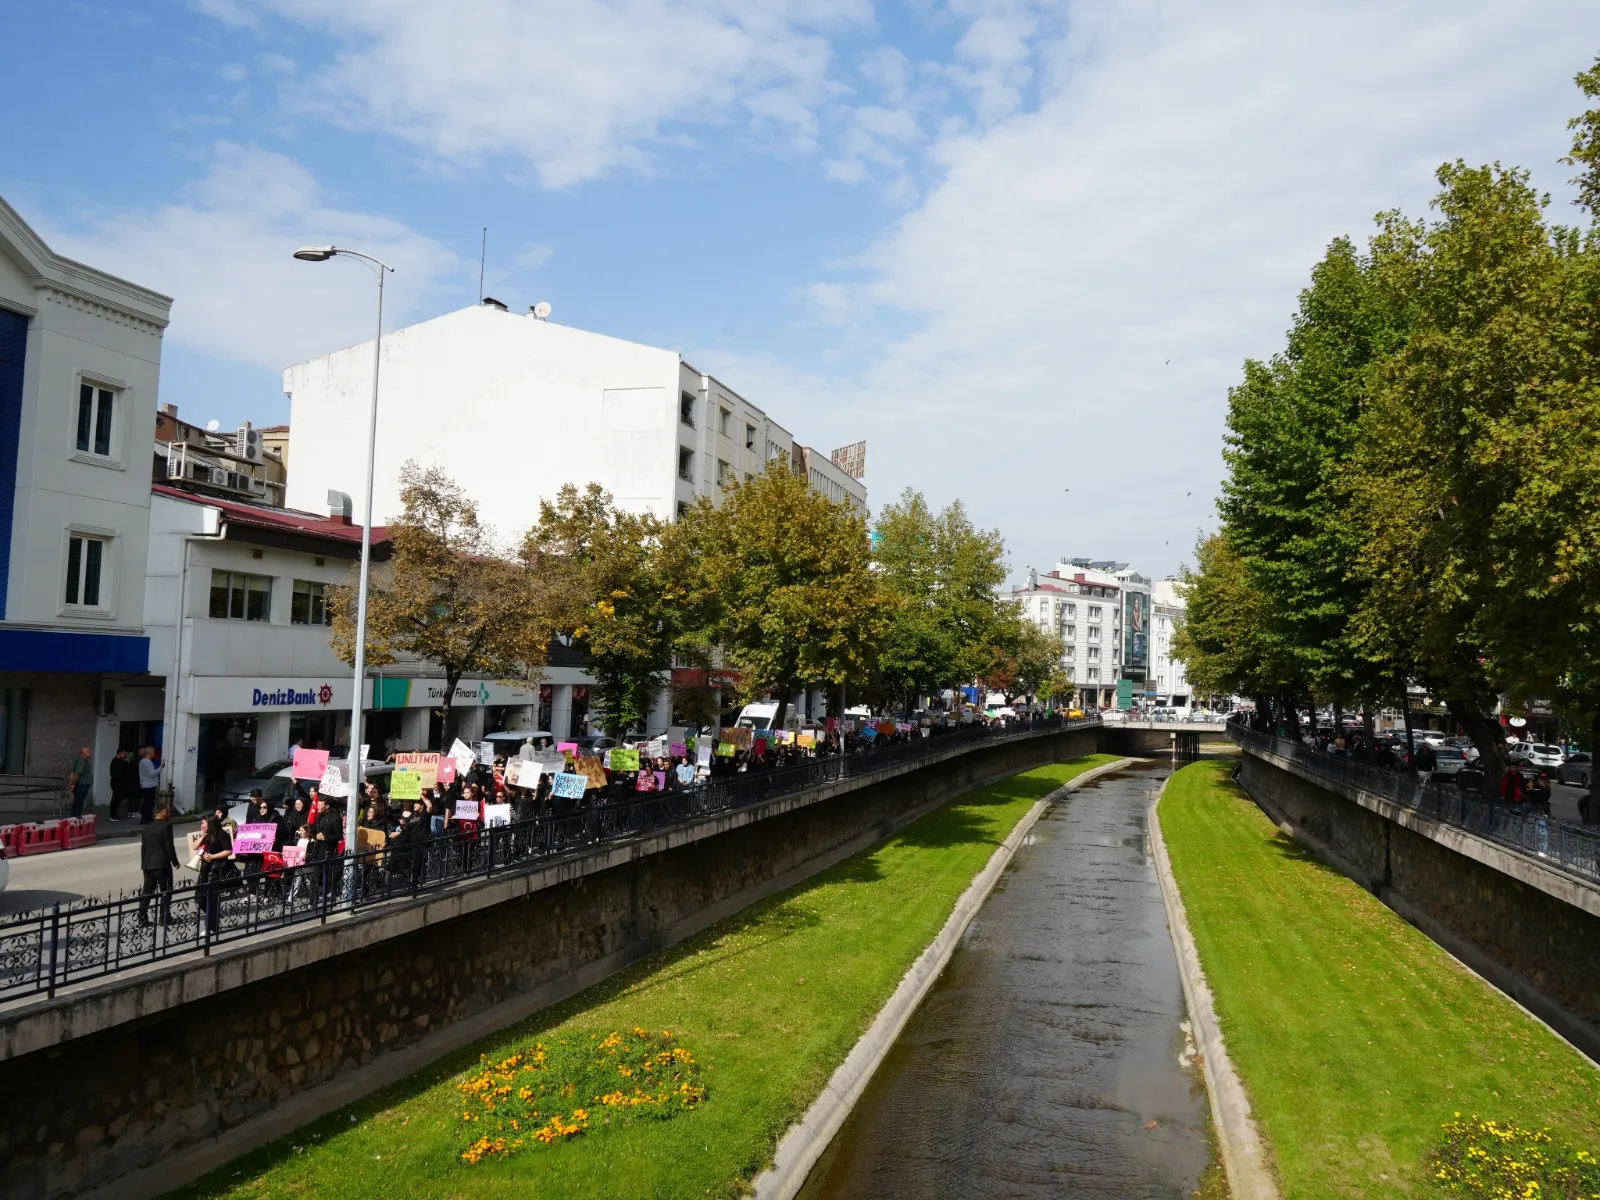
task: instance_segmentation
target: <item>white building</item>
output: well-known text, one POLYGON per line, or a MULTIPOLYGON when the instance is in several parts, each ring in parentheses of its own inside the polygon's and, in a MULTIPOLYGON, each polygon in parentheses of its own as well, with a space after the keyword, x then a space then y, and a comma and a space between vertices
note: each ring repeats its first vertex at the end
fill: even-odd
POLYGON ((0 774, 64 779, 78 746, 95 748, 97 799, 108 796, 106 766, 118 744, 119 731, 108 681, 146 672, 150 652, 144 630, 145 558, 150 509, 151 431, 155 419, 162 340, 171 305, 170 298, 53 253, 10 206, 0 199, 0 614, 0 774))
POLYGON ((1155 581, 1153 589, 1152 660, 1150 681, 1157 705, 1183 711, 1191 706, 1192 695, 1188 683, 1184 663, 1172 653, 1174 638, 1184 619, 1186 604, 1181 581, 1173 577, 1155 581))
MULTIPOLYGON (((379 520, 400 513, 398 474, 406 460, 442 466, 460 478, 484 519, 507 538, 517 537, 536 521, 540 499, 553 499, 563 484, 600 483, 623 508, 672 520, 698 496, 719 497, 722 484, 752 478, 781 456, 804 471, 818 490, 866 509, 866 488, 820 454, 810 452, 764 411, 673 352, 511 313, 492 301, 384 334, 373 512, 379 520)), ((359 494, 371 380, 372 348, 369 342, 287 368, 283 384, 291 399, 294 467, 288 483, 288 503, 299 508, 316 507, 329 488, 359 494)))
POLYGON ((1015 588, 1003 597, 1019 605, 1023 613, 1041 627, 1059 635, 1064 643, 1062 666, 1067 678, 1076 685, 1080 703, 1103 708, 1128 708, 1149 699, 1151 608, 1152 582, 1122 562, 1079 559, 1064 560, 1046 574, 1030 571, 1028 585, 1015 588))

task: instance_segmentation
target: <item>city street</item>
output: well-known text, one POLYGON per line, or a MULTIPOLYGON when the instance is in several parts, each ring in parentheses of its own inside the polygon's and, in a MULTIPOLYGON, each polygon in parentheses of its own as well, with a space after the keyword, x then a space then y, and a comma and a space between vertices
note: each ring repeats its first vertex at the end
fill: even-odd
MULTIPOLYGON (((139 838, 130 836, 115 837, 81 848, 11 859, 9 885, 0 895, 0 917, 90 897, 102 899, 115 898, 119 892, 137 892, 142 882, 139 838)), ((198 827, 193 822, 177 825, 176 836, 180 859, 184 859, 185 832, 198 827)), ((176 884, 194 879, 193 873, 179 867, 175 873, 176 884)))

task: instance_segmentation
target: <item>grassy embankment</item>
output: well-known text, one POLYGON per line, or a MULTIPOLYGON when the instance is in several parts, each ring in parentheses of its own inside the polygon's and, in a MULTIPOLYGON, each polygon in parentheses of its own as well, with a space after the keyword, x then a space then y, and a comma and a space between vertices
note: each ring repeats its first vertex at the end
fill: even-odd
POLYGON ((1034 770, 961 798, 920 820, 890 840, 620 973, 589 991, 229 1166, 177 1194, 186 1197, 452 1197, 733 1197, 769 1162, 780 1135, 804 1112, 998 845, 1037 799, 1113 756, 1097 755, 1034 770), (710 1095, 702 1107, 669 1121, 640 1120, 468 1166, 459 1157, 474 1136, 461 1121, 463 1103, 456 1086, 478 1066, 480 1052, 495 1060, 537 1039, 548 1042, 572 1033, 626 1031, 638 1026, 667 1031, 698 1060, 710 1095))
POLYGON ((1204 761, 1183 769, 1169 784, 1160 805, 1161 826, 1231 1057, 1251 1096, 1254 1114, 1271 1146, 1287 1198, 1430 1195, 1421 1167, 1423 1156, 1441 1141, 1441 1125, 1458 1112, 1545 1126, 1576 1147, 1600 1150, 1600 1073, 1573 1049, 1469 972, 1351 880, 1317 862, 1276 828, 1228 777, 1232 764, 1204 761))

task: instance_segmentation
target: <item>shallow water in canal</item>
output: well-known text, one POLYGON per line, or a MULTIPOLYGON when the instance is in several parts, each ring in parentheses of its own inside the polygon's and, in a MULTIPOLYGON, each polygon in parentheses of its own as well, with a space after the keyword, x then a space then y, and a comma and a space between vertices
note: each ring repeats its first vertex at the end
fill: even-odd
POLYGON ((1059 799, 1039 821, 802 1191, 802 1200, 1034 1197, 1179 1198, 1190 1194, 1207 1162, 1204 1095, 1197 1073, 1179 1063, 1186 1044, 1181 986, 1145 832, 1148 803, 1167 772, 1147 765, 1115 773, 1059 799))

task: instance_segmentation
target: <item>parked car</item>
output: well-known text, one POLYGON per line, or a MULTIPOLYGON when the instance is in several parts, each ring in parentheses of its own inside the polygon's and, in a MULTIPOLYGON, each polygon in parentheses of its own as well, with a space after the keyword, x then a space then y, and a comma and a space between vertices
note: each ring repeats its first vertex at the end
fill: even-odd
POLYGON ((1547 771, 1559 769, 1563 765, 1564 756, 1559 746, 1535 743, 1528 745, 1526 761, 1531 765, 1547 771))
POLYGON ((1569 755, 1557 770, 1556 777, 1559 782, 1584 787, 1589 787, 1592 775, 1592 757, 1589 753, 1580 751, 1569 755))
POLYGON ((1466 756, 1457 748, 1445 745, 1440 745, 1434 748, 1435 765, 1431 776, 1434 780, 1449 778, 1466 768, 1469 764, 1466 756))
POLYGON ((1453 737, 1446 739, 1445 744, 1461 751, 1466 757, 1469 763, 1477 761, 1479 757, 1479 752, 1469 737, 1453 737))
POLYGON ((1099 716, 1104 724, 1127 724, 1128 715, 1125 711, 1116 709, 1107 709, 1099 712, 1099 716))
POLYGON ((1531 743, 1513 741, 1507 743, 1508 760, 1514 764, 1528 764, 1531 743))

